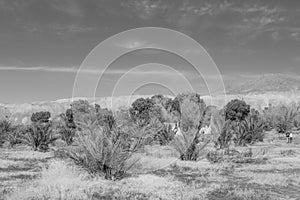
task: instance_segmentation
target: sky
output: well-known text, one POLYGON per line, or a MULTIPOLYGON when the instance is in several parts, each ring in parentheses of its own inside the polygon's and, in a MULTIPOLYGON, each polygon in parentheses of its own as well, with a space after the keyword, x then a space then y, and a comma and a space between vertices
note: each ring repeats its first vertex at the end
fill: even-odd
MULTIPOLYGON (((211 57, 222 75, 225 83, 233 85, 242 81, 268 73, 282 73, 300 76, 300 0, 156 0, 25 0, 0 0, 0 103, 19 103, 52 100, 72 97, 75 78, 79 68, 90 53, 98 44, 114 35, 127 30, 144 27, 160 27, 178 31, 190 37, 199 43, 206 51, 206 56, 211 57)), ((196 88, 197 92, 205 93, 205 81, 200 76, 196 76, 190 64, 172 53, 159 50, 140 50, 121 57, 111 64, 110 69, 101 80, 97 88, 96 96, 110 96, 112 89, 124 74, 129 73, 132 84, 138 84, 132 80, 139 78, 160 77, 165 80, 171 80, 168 84, 177 89, 185 90, 176 74, 166 70, 160 69, 158 65, 150 64, 133 72, 127 72, 138 65, 156 62, 180 71, 196 88)), ((137 36, 117 44, 115 48, 134 50, 137 47, 143 47, 147 41, 140 41, 137 36)), ((152 83, 152 88, 147 85, 136 85, 136 90, 142 93, 154 93, 167 90, 171 87, 152 83)), ((195 51, 188 46, 178 45, 178 49, 197 58, 202 52, 195 51)), ((92 70, 81 71, 87 80, 93 79, 98 75, 92 70)), ((125 95, 129 92, 123 90, 129 87, 133 88, 128 81, 119 88, 119 95, 125 95)), ((157 44, 164 42, 162 38, 157 37, 157 44)), ((176 39, 170 37, 176 47, 176 39)), ((87 84, 85 88, 94 87, 87 84)), ((102 65, 100 58, 98 65, 102 65)), ((84 90, 81 96, 85 96, 84 90)), ((216 78, 212 76, 207 79, 216 78)))

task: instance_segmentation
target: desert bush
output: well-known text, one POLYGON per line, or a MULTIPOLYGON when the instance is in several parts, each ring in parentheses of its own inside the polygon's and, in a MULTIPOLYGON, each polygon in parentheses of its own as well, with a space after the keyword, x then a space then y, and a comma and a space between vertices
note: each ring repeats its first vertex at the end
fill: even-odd
POLYGON ((212 116, 210 124, 211 128, 211 132, 213 136, 213 140, 215 144, 215 147, 222 149, 226 149, 228 150, 230 146, 232 137, 234 133, 233 123, 229 120, 225 121, 225 117, 221 115, 223 114, 221 113, 216 113, 212 116))
POLYGON ((245 101, 236 99, 231 101, 225 106, 225 120, 238 121, 244 120, 248 115, 250 112, 250 105, 247 105, 245 101))
POLYGON ((201 153, 208 144, 212 138, 200 135, 199 131, 202 125, 204 117, 204 113, 206 106, 204 102, 200 97, 200 95, 192 93, 187 94, 181 94, 176 97, 180 103, 180 111, 181 115, 180 126, 182 134, 175 137, 173 143, 174 148, 179 152, 181 160, 191 160, 196 161, 201 153))
POLYGON ((201 152, 207 146, 211 139, 207 138, 202 138, 205 140, 201 141, 198 133, 199 133, 198 129, 189 129, 188 131, 183 133, 182 136, 175 136, 173 145, 175 149, 179 152, 181 161, 182 160, 188 160, 195 161, 198 159, 201 152))
POLYGON ((223 150, 213 150, 208 152, 206 156, 207 160, 212 163, 216 163, 227 162, 238 164, 263 164, 265 163, 267 159, 266 157, 256 156, 254 158, 254 155, 251 148, 246 149, 248 150, 242 151, 240 152, 234 149, 231 149, 227 152, 223 150))
POLYGON ((159 142, 160 145, 166 145, 168 144, 174 139, 175 133, 172 129, 171 125, 163 125, 162 123, 162 127, 157 133, 156 135, 155 133, 154 140, 159 142))
POLYGON ((225 157, 224 151, 223 151, 211 150, 213 151, 209 151, 206 156, 206 159, 211 163, 219 163, 223 161, 224 159, 224 155, 225 157))
POLYGON ((171 98, 166 97, 160 94, 157 94, 153 96, 152 95, 151 99, 155 104, 163 106, 165 109, 166 107, 166 105, 169 100, 171 100, 171 98))
POLYGON ((32 147, 34 151, 46 151, 49 149, 49 145, 59 138, 57 137, 59 136, 55 136, 52 131, 50 122, 46 124, 44 123, 37 123, 30 125, 27 130, 25 135, 22 138, 22 143, 23 143, 32 147))
POLYGON ((25 134, 23 135, 21 139, 24 144, 31 146, 34 150, 35 151, 46 151, 49 149, 49 145, 55 141, 58 137, 58 136, 54 134, 52 127, 52 123, 50 120, 51 115, 48 114, 48 112, 39 112, 39 114, 34 112, 31 119, 33 119, 32 124, 28 126, 28 127, 25 134))
POLYGON ((217 199, 236 200, 269 200, 273 199, 269 193, 268 195, 268 192, 261 190, 252 190, 236 187, 235 185, 231 184, 230 185, 226 184, 227 185, 222 185, 219 187, 213 190, 207 194, 207 199, 217 199))
POLYGON ((63 124, 59 128, 59 133, 61 138, 67 145, 71 145, 74 141, 74 138, 76 134, 76 129, 74 129, 70 128, 63 124))
POLYGON ((8 141, 11 148, 15 146, 17 144, 23 143, 22 142, 22 138, 26 132, 26 128, 28 128, 24 125, 14 125, 11 130, 7 135, 5 141, 6 139, 7 143, 8 141))
POLYGON ((192 101, 189 99, 183 99, 181 105, 181 118, 180 122, 182 130, 186 131, 194 128, 200 130, 201 127, 204 119, 205 109, 206 107, 204 102, 200 102, 200 103, 192 101))
POLYGON ((1 147, 6 140, 8 134, 12 131, 12 127, 13 127, 11 122, 7 119, 4 119, 0 121, 0 145, 1 147))
POLYGON ((168 99, 167 100, 165 106, 165 107, 169 112, 173 112, 176 111, 180 113, 180 103, 178 99, 179 98, 170 99, 172 98, 168 99))
POLYGON ((32 122, 43 122, 47 123, 49 120, 51 116, 50 112, 46 111, 40 111, 42 112, 37 112, 32 114, 31 119, 32 122))
POLYGON ((276 122, 276 118, 273 106, 268 106, 270 107, 265 107, 263 111, 262 110, 261 119, 262 120, 265 126, 264 125, 264 130, 269 131, 275 128, 276 122))
POLYGON ((144 138, 143 138, 146 134, 140 131, 144 129, 136 129, 125 133, 120 128, 116 127, 109 129, 100 125, 95 115, 90 114, 90 117, 80 121, 81 131, 78 132, 79 138, 78 136, 77 147, 72 149, 68 153, 69 157, 73 159, 75 163, 81 166, 91 173, 103 175, 107 179, 113 180, 122 178, 126 173, 136 162, 132 157, 134 152, 140 148, 144 138))
POLYGON ((275 128, 278 133, 284 133, 290 130, 294 127, 296 128, 299 127, 300 115, 300 109, 299 105, 294 104, 290 104, 291 105, 268 106, 270 107, 265 108, 263 112, 262 118, 265 123, 266 126, 265 126, 267 130, 269 130, 273 128, 275 128))
POLYGON ((69 145, 73 143, 76 132, 76 125, 74 121, 74 118, 72 109, 67 109, 65 113, 60 114, 59 119, 59 120, 54 123, 53 124, 52 128, 59 134, 61 139, 66 142, 67 145, 69 145))
POLYGON ((261 141, 262 142, 264 138, 264 124, 257 119, 251 116, 249 116, 244 120, 240 122, 235 123, 235 127, 234 132, 235 132, 233 140, 234 141, 236 145, 243 146, 244 146, 247 144, 252 144, 256 142, 261 141))
POLYGON ((134 122, 140 126, 148 125, 151 119, 151 113, 153 110, 155 103, 149 98, 143 99, 145 98, 139 98, 133 102, 131 108, 129 109, 130 115, 134 122))
POLYGON ((297 153, 295 151, 290 149, 291 150, 284 150, 280 151, 280 155, 285 156, 283 157, 289 156, 293 156, 297 153))
POLYGON ((278 112, 276 118, 276 129, 278 133, 284 133, 291 130, 293 128, 294 124, 294 120, 299 116, 300 112, 300 107, 295 105, 290 105, 292 106, 280 106, 277 111, 278 112))
POLYGON ((87 100, 78 100, 71 103, 71 108, 74 115, 81 114, 89 114, 93 109, 94 111, 94 107, 91 105, 90 104, 87 100))
POLYGON ((98 120, 101 126, 105 126, 111 129, 112 129, 115 124, 115 119, 113 115, 113 112, 112 111, 105 108, 103 109, 100 108, 100 105, 99 108, 96 109, 96 112, 98 120))
POLYGON ((0 145, 4 143, 4 142, 8 142, 10 147, 12 147, 17 144, 21 143, 21 138, 23 134, 24 136, 24 132, 26 128, 26 126, 22 125, 17 125, 13 124, 7 119, 0 121, 0 145))

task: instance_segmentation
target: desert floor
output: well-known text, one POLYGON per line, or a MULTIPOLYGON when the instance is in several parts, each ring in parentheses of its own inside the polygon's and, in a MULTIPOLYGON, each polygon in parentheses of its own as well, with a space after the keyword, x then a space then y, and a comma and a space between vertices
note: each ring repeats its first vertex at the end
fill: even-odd
POLYGON ((239 148, 240 152, 251 147, 255 158, 264 157, 266 161, 248 164, 240 164, 229 162, 225 162, 214 164, 209 163, 205 157, 197 162, 178 160, 176 152, 171 147, 147 146, 144 152, 137 155, 140 159, 136 166, 130 170, 130 176, 118 181, 109 181, 99 177, 92 177, 83 170, 77 167, 70 161, 60 157, 53 151, 45 153, 30 151, 27 147, 19 146, 12 149, 0 148, 0 199, 14 199, 18 200, 25 199, 181 199, 185 200, 192 199, 223 199, 248 200, 280 199, 285 200, 289 199, 300 200, 300 138, 297 134, 293 144, 287 144, 284 138, 279 139, 274 132, 269 132, 264 142, 248 147, 239 148))

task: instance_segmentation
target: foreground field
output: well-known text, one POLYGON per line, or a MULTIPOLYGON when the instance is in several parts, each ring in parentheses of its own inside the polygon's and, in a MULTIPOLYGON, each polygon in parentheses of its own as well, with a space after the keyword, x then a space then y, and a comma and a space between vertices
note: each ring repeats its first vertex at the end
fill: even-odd
MULTIPOLYGON (((137 155, 140 159, 136 166, 132 170, 129 176, 119 181, 110 181, 97 177, 92 177, 84 171, 75 166, 72 162, 61 158, 53 151, 46 153, 33 152, 22 146, 11 149, 1 149, 0 158, 0 199, 120 199, 209 199, 214 200, 221 199, 249 200, 280 199, 300 199, 300 147, 297 137, 294 144, 288 144, 284 141, 277 138, 270 132, 265 142, 251 147, 255 158, 262 157, 261 162, 249 164, 240 164, 229 162, 223 162, 215 164, 211 164, 204 158, 197 162, 179 161, 176 153, 171 147, 147 146, 145 152, 137 155)), ((250 147, 237 149, 242 152, 250 147)))

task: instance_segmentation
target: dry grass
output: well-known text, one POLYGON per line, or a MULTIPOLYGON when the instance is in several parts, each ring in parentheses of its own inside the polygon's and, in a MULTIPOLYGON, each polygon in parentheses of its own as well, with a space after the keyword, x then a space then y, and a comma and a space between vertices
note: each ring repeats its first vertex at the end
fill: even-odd
MULTIPOLYGON (((130 176, 118 181, 105 180, 100 177, 92 177, 84 170, 76 166, 71 162, 57 158, 51 152, 45 153, 33 152, 20 147, 13 149, 2 149, 0 155, 0 199, 15 199, 19 200, 40 199, 62 199, 66 200, 77 199, 146 199, 180 200, 205 199, 247 200, 300 199, 300 146, 287 144, 283 141, 277 141, 273 143, 260 143, 252 147, 254 156, 263 156, 268 158, 267 163, 253 164, 238 164, 226 162, 211 164, 205 158, 196 162, 179 160, 175 150, 171 147, 147 146, 143 152, 135 154, 133 159, 140 158, 136 166, 130 170, 130 176), (291 156, 283 156, 280 152, 292 149, 295 154, 291 156)), ((248 148, 238 148, 242 152, 248 148)))

